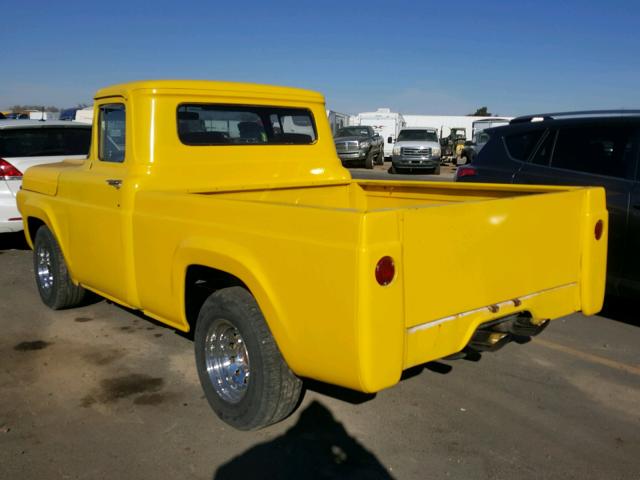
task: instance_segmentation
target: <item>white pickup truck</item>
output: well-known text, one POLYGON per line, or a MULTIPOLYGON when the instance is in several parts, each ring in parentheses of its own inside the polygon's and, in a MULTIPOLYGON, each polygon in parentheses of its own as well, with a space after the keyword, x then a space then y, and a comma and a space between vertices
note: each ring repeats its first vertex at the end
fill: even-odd
POLYGON ((392 165, 389 171, 391 173, 400 173, 404 171, 414 171, 414 170, 436 174, 440 174, 440 159, 441 153, 437 130, 432 128, 427 128, 418 127, 414 128, 403 128, 399 133, 392 152, 392 165))

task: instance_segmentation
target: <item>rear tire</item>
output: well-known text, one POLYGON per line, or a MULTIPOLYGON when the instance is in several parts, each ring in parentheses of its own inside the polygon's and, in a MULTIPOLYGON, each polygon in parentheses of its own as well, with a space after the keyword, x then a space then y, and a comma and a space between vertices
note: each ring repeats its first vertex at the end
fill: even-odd
POLYGON ((201 384, 209 404, 222 421, 240 430, 256 430, 277 422, 288 416, 298 404, 302 389, 302 382, 289 368, 282 356, 258 306, 252 295, 243 287, 231 287, 215 291, 204 303, 200 311, 195 331, 195 353, 197 369, 201 384))
POLYGON ((433 173, 435 175, 440 175, 441 168, 439 164, 434 170, 433 173))
POLYGON ((34 241, 33 264, 37 287, 43 303, 54 310, 69 308, 79 305, 82 301, 86 292, 84 288, 73 283, 70 277, 65 260, 59 245, 54 236, 47 226, 42 226, 37 230, 34 241))

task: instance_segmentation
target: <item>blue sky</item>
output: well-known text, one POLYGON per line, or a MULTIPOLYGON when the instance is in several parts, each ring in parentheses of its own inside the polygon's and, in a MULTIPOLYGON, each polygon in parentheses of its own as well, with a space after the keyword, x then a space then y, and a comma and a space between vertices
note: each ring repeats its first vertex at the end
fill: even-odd
POLYGON ((215 79, 289 85, 318 90, 326 96, 328 108, 354 114, 384 106, 403 113, 442 114, 466 114, 485 104, 491 112, 506 115, 584 108, 640 108, 640 2, 636 1, 446 1, 342 2, 271 1, 159 1, 57 2, 0 0, 1 23, 0 34, 0 109, 15 104, 45 104, 63 107, 90 102, 95 90, 110 84, 149 78, 182 78, 215 79))

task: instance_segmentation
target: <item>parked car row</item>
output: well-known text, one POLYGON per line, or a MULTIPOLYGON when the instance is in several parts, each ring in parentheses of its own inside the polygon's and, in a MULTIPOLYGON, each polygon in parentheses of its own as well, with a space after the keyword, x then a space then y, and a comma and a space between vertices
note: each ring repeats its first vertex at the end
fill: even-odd
MULTIPOLYGON (((399 173, 403 171, 416 171, 440 174, 440 158, 441 150, 437 130, 432 128, 402 128, 395 140, 390 136, 386 142, 393 145, 391 158, 393 162, 388 173, 399 173)), ((337 153, 344 166, 361 166, 370 169, 375 165, 384 165, 385 151, 384 139, 370 126, 361 125, 339 128, 334 138, 337 153)))
POLYGON ((640 145, 640 111, 602 111, 536 115, 516 118, 507 126, 485 130, 488 140, 469 164, 458 167, 454 180, 463 182, 604 186, 606 191, 610 228, 609 239, 607 288, 609 293, 630 296, 640 293, 640 252, 636 247, 640 242, 640 173, 638 169, 640 145))

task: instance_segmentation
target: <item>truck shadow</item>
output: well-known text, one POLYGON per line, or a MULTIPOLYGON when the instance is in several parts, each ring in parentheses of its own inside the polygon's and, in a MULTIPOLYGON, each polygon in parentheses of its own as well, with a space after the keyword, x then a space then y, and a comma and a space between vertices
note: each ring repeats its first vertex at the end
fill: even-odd
POLYGON ((342 423, 338 422, 327 408, 317 401, 313 401, 300 415, 297 423, 282 435, 268 442, 256 445, 218 468, 213 477, 214 480, 241 479, 291 479, 295 478, 316 479, 387 479, 393 478, 373 453, 369 451, 346 431, 342 423))
POLYGON ((415 377, 421 374, 426 370, 443 375, 448 374, 453 368, 451 365, 436 361, 432 361, 424 364, 409 368, 402 373, 401 380, 402 381, 415 377))
POLYGON ((16 232, 14 233, 4 233, 0 234, 0 252, 6 250, 29 250, 29 247, 27 243, 23 232, 16 232))
MULTIPOLYGON (((304 389, 308 390, 355 405, 361 404, 372 400, 376 397, 376 393, 365 393, 334 385, 306 378, 304 380, 304 389)), ((425 364, 412 367, 404 371, 401 376, 402 381, 415 377, 427 370, 434 373, 443 374, 447 374, 452 370, 452 366, 441 362, 433 361, 425 364)), ((474 358, 473 361, 478 361, 474 358)))
POLYGON ((369 401, 375 398, 377 394, 369 394, 334 385, 329 384, 315 380, 304 378, 304 391, 308 390, 355 405, 361 404, 369 401))

